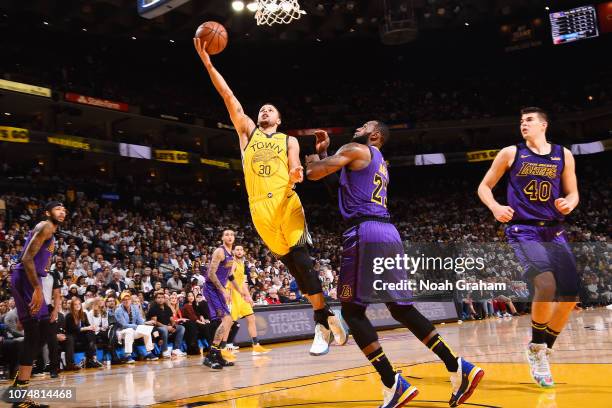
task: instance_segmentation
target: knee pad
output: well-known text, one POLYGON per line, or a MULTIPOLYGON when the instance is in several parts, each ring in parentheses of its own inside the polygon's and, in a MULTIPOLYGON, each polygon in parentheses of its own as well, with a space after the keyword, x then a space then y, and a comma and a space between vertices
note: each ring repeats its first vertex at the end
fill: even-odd
POLYGON ((342 303, 342 307, 341 310, 343 319, 347 324, 353 337, 360 348, 363 349, 372 343, 378 341, 378 337, 375 329, 365 314, 366 307, 351 303, 342 303))
POLYGON ((393 318, 404 325, 407 328, 421 341, 427 337, 435 329, 432 323, 424 316, 412 305, 400 305, 394 303, 386 304, 393 318))
POLYGON ((280 258, 283 263, 287 268, 295 279, 299 290, 303 293, 308 293, 305 290, 305 284, 301 276, 297 276, 299 275, 295 273, 296 269, 293 258, 291 252, 280 258))
POLYGON ((313 269, 313 262, 309 254, 308 249, 304 246, 298 246, 292 248, 289 254, 284 257, 291 257, 289 265, 293 265, 293 271, 290 266, 290 271, 296 279, 301 291, 309 295, 314 295, 322 292, 322 285, 317 275, 313 269))

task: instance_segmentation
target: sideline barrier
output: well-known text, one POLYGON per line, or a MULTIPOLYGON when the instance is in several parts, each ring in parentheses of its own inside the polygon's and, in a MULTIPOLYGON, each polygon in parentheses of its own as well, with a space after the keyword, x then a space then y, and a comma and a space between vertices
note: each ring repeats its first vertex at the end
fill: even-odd
MULTIPOLYGON (((313 338, 314 330, 313 312, 310 304, 301 304, 265 306, 255 308, 255 313, 258 332, 258 339, 263 343, 274 343, 295 340, 313 338)), ((415 307, 426 317, 434 323, 458 321, 458 317, 454 302, 448 301, 446 302, 429 302, 415 303, 415 307)), ((368 305, 367 315, 375 328, 380 329, 397 328, 401 326, 392 318, 384 303, 368 305)), ((245 319, 239 321, 240 327, 235 340, 235 344, 250 345, 250 340, 245 319)), ((339 316, 340 304, 332 304, 331 307, 339 316)))

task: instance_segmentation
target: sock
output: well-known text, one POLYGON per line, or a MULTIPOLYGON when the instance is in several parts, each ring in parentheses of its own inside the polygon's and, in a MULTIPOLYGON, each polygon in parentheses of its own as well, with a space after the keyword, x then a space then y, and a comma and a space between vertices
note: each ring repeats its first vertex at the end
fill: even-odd
POLYGON ((391 364, 380 346, 378 349, 368 354, 367 357, 379 374, 384 385, 388 388, 392 388, 395 383, 395 372, 391 364))
POLYGON ((209 353, 211 356, 215 356, 220 355, 220 346, 218 345, 213 344, 210 348, 209 353))
POLYGON ((557 338, 560 333, 548 327, 546 327, 545 332, 545 341, 546 343, 548 348, 552 348, 557 338))
POLYGON ((426 346, 436 354, 444 363, 446 367, 449 372, 457 372, 458 368, 458 364, 457 357, 454 353, 438 333, 427 342, 426 346))
POLYGON ((252 344, 253 346, 259 344, 258 339, 257 337, 252 337, 252 344))
POLYGON ((531 342, 537 344, 542 344, 546 343, 546 339, 545 336, 547 324, 545 323, 538 323, 533 320, 532 321, 532 338, 531 342))
POLYGON ((222 341, 219 346, 220 349, 225 349, 227 343, 225 342, 227 341, 222 341))

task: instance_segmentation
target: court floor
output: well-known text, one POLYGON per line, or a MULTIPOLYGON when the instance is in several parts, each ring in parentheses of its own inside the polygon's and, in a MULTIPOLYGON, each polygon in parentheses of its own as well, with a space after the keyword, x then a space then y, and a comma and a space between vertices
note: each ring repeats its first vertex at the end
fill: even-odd
MULTIPOLYGON (((327 356, 313 357, 308 354, 310 342, 304 341, 274 345, 272 352, 264 356, 252 356, 249 349, 239 352, 236 366, 215 372, 201 365, 201 358, 193 357, 93 370, 64 375, 52 380, 47 377, 34 381, 39 386, 71 386, 77 388, 77 402, 58 406, 98 407, 102 406, 209 407, 213 408, 302 407, 378 407, 381 401, 381 387, 378 375, 366 361, 352 340, 344 347, 334 346, 327 356)), ((483 321, 437 325, 439 331, 455 351, 483 368, 485 375, 478 389, 464 406, 480 407, 559 408, 572 407, 605 408, 612 407, 612 310, 598 309, 589 311, 574 312, 568 326, 557 341, 552 358, 555 388, 546 391, 532 384, 525 361, 524 348, 530 337, 530 321, 528 316, 509 319, 491 319, 483 321)), ((450 394, 450 381, 443 364, 407 331, 398 329, 379 333, 384 349, 392 361, 419 390, 419 395, 407 406, 414 407, 447 407, 450 394)))

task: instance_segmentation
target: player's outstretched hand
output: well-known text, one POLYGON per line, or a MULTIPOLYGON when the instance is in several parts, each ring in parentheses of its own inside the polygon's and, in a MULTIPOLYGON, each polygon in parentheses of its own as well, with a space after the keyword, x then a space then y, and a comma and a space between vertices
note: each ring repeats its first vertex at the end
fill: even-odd
POLYGON ((316 138, 316 143, 315 145, 317 154, 326 154, 330 144, 330 139, 327 132, 323 130, 319 129, 315 130, 314 134, 316 138))
POLYGON ((494 216, 497 221, 502 222, 508 222, 512 219, 514 212, 514 211, 511 207, 507 206, 503 206, 499 205, 499 206, 493 208, 492 211, 494 216))
POLYGON ((294 168, 289 171, 289 175, 290 183, 294 184, 303 182, 303 168, 304 167, 300 166, 294 168))
POLYGON ((566 215, 567 215, 573 210, 566 199, 564 198, 557 198, 554 203, 556 208, 561 214, 566 215))
POLYGON ((192 39, 194 40, 194 45, 197 52, 205 66, 208 67, 212 64, 210 59, 210 55, 206 52, 206 40, 202 43, 201 39, 196 37, 196 38, 192 39))

